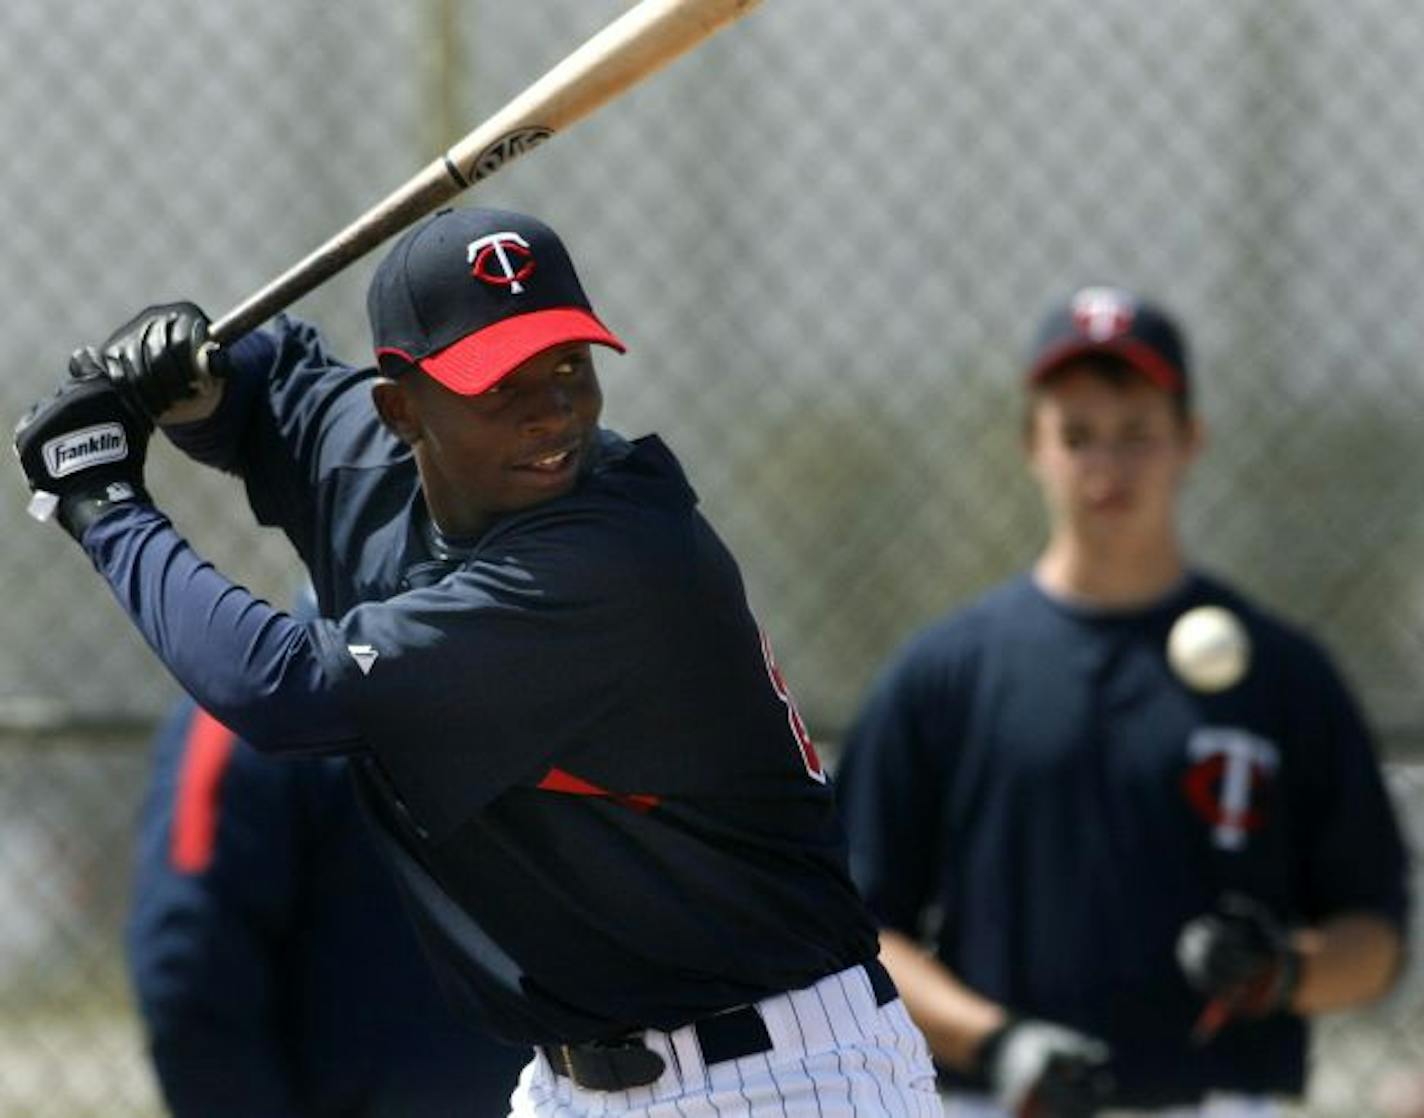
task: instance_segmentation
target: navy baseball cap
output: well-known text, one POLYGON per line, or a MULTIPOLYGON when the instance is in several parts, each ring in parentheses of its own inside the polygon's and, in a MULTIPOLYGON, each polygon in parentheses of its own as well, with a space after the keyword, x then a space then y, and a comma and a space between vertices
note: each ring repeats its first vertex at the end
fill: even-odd
POLYGON ((472 207, 441 211, 405 233, 378 266, 367 293, 368 314, 377 358, 391 354, 417 366, 452 391, 466 396, 483 392, 528 359, 553 346, 571 342, 597 343, 622 352, 627 348, 593 313, 566 249, 552 229, 527 215, 505 210, 472 207))
POLYGON ((1093 286, 1080 289, 1044 317, 1035 336, 1027 375, 1031 383, 1040 383, 1076 359, 1099 354, 1114 355, 1169 394, 1187 396, 1190 385, 1189 360, 1183 335, 1169 314, 1161 308, 1119 287, 1093 286))

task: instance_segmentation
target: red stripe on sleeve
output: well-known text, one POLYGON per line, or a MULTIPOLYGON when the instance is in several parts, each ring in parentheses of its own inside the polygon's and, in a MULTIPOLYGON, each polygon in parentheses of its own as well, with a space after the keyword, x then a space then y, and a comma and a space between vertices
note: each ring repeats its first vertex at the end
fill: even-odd
POLYGON ((230 759, 236 735, 204 710, 198 709, 190 725, 185 747, 170 842, 170 862, 177 872, 196 874, 205 871, 211 863, 214 853, 219 816, 219 794, 222 780, 230 759))
POLYGON ((551 767, 537 786, 541 790, 570 794, 608 798, 624 807, 643 813, 650 811, 661 803, 661 797, 649 794, 619 793, 610 791, 557 767, 551 767))
POLYGON ((608 794, 605 790, 585 780, 557 767, 551 767, 539 783, 538 789, 572 794, 602 796, 608 794))

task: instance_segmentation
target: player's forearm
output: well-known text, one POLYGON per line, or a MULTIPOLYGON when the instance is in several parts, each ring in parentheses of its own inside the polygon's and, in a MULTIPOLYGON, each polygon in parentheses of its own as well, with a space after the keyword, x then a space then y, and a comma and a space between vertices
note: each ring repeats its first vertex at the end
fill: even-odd
POLYGON ((199 556, 156 508, 130 502, 96 521, 82 538, 86 551, 154 652, 188 693, 218 719, 260 750, 287 753, 350 753, 360 749, 360 738, 345 711, 334 701, 324 662, 307 628, 231 581, 199 556))
POLYGON ((1352 913, 1335 917, 1314 928, 1296 932, 1295 945, 1301 956, 1301 976, 1290 1006, 1295 1012, 1308 1015, 1346 1008, 1373 1000, 1387 992, 1399 974, 1403 956, 1403 942, 1395 926, 1384 918, 1370 914, 1352 913))
POLYGON ((979 1047, 983 1040, 1007 1020, 1005 1010, 964 985, 951 971, 906 935, 892 930, 883 930, 880 937, 882 961, 893 977, 912 1018, 924 1034, 937 1062, 966 1072, 973 1068, 979 1047))

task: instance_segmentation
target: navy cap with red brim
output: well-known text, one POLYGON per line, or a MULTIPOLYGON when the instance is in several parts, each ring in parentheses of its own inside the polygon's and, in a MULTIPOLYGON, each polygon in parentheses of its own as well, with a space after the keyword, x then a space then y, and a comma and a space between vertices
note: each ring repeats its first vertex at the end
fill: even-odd
POLYGON ((1121 288, 1095 286, 1083 288, 1045 315, 1037 331, 1026 375, 1031 383, 1041 383, 1077 360, 1105 355, 1115 357, 1167 393, 1186 396, 1190 387, 1189 363, 1185 341, 1174 321, 1163 309, 1121 288))
POLYGON ((623 353, 627 347, 594 313, 565 246, 553 230, 535 218, 512 211, 475 207, 442 211, 404 234, 378 266, 366 297, 376 357, 394 356, 419 368, 452 391, 466 395, 482 393, 530 359, 556 346, 580 342, 601 345, 623 353))

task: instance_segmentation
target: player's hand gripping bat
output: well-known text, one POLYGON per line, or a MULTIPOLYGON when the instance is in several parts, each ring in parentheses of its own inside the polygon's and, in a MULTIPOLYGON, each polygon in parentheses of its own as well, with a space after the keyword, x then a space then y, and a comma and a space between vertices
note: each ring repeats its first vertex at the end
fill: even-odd
POLYGON ((1177 958, 1188 983, 1209 998, 1192 1031, 1192 1040, 1199 1045, 1208 1042, 1233 1017, 1261 1017, 1286 1009, 1300 977, 1300 961, 1286 930, 1264 903, 1243 894, 1229 893, 1221 898, 1214 910, 1188 921, 1178 937, 1177 958))

